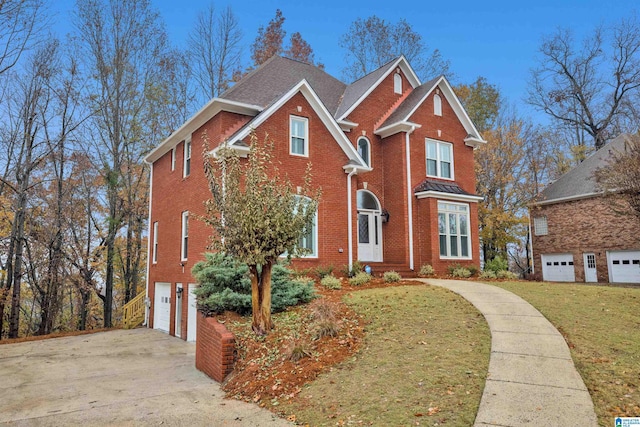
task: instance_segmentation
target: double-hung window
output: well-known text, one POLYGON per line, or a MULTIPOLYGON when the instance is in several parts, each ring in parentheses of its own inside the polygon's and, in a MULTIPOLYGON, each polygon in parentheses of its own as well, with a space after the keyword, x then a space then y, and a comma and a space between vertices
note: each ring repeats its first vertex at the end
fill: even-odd
POLYGON ((426 154, 427 176, 448 179, 453 179, 454 175, 453 170, 453 145, 450 143, 432 140, 426 140, 426 154))
POLYGON ((548 233, 548 228, 547 217, 534 217, 534 232, 536 236, 540 236, 549 234, 548 233))
POLYGON ((182 213, 181 230, 181 260, 186 262, 188 255, 188 244, 189 222, 189 213, 190 212, 186 211, 182 213))
POLYGON ((183 177, 187 178, 190 174, 191 164, 191 154, 192 148, 191 137, 189 136, 184 142, 184 158, 183 173, 183 177))
POLYGON ((439 251, 441 258, 471 258, 471 240, 469 218, 469 205, 449 202, 438 202, 439 251))
POLYGON ((303 156, 308 157, 309 146, 308 135, 308 119, 303 117, 291 116, 290 119, 290 153, 293 155, 303 156))
MULTIPOLYGON (((301 249, 306 249, 306 253, 302 256, 307 257, 318 257, 317 236, 318 236, 317 223, 317 209, 311 222, 306 226, 304 234, 300 238, 297 246, 301 249)), ((302 196, 295 196, 298 202, 298 207, 306 208, 307 204, 310 200, 309 198, 302 196)))

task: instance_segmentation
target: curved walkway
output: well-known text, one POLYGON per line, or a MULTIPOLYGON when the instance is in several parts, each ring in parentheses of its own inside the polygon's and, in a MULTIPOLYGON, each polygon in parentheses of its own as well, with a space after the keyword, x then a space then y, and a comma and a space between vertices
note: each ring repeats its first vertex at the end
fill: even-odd
POLYGON ((469 301, 483 314, 490 328, 492 340, 489 370, 475 423, 477 427, 492 426, 597 426, 597 420, 591 398, 583 381, 572 361, 569 349, 564 339, 552 324, 536 309, 517 295, 498 287, 477 282, 430 279, 420 279, 426 283, 450 289, 469 301))

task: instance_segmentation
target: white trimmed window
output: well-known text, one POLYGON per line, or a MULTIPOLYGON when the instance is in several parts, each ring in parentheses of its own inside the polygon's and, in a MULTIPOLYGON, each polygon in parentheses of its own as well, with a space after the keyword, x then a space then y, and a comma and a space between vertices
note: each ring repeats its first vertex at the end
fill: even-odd
POLYGON ((175 170, 176 160, 176 148, 178 147, 173 147, 173 149, 171 151, 171 171, 173 171, 175 170))
POLYGON ((181 260, 186 262, 188 255, 188 244, 189 222, 189 212, 187 211, 182 212, 181 231, 181 260))
POLYGON ((547 218, 545 217, 534 217, 534 232, 536 236, 548 235, 548 227, 547 218))
POLYGON ((290 119, 290 154, 295 155, 308 157, 309 153, 308 140, 308 119, 303 117, 291 116, 290 119))
POLYGON ((441 258, 452 258, 471 259, 471 239, 469 219, 469 205, 449 202, 438 202, 439 253, 441 258))
POLYGON ((433 98, 434 106, 434 115, 438 116, 442 116, 442 102, 441 97, 437 94, 435 94, 433 98))
POLYGON ((394 93, 397 94, 402 94, 402 77, 400 73, 395 73, 394 76, 394 93))
POLYGON ((454 179, 453 162, 453 145, 450 143, 426 139, 426 156, 427 176, 448 179, 454 179))
POLYGON ((358 145, 357 149, 359 154, 364 161, 367 166, 371 167, 371 154, 370 143, 368 139, 364 137, 359 137, 357 146, 358 145))
MULTIPOLYGON (((307 225, 305 232, 301 237, 297 247, 306 249, 310 251, 301 257, 309 257, 314 258, 318 256, 318 248, 317 243, 318 239, 317 218, 317 209, 311 223, 307 225)), ((310 200, 309 198, 302 196, 294 196, 303 203, 310 200)))
POLYGON ((191 153, 192 149, 191 136, 189 136, 184 142, 184 156, 183 173, 183 177, 187 178, 190 174, 191 164, 191 153))
POLYGON ((152 263, 155 264, 157 263, 158 247, 158 223, 157 221, 153 223, 153 234, 152 263))

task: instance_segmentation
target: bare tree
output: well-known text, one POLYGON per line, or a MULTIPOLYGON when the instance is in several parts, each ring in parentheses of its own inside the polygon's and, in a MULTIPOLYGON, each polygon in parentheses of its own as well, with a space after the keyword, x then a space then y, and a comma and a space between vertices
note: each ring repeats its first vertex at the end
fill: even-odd
POLYGON ((0 0, 0 75, 12 68, 17 64, 22 54, 34 40, 34 38, 45 25, 43 18, 43 0, 0 0))
POLYGON ((578 46, 570 30, 562 29, 544 40, 540 49, 539 65, 532 72, 529 84, 528 102, 572 130, 578 145, 585 142, 579 132, 584 131, 593 139, 595 148, 599 149, 604 145, 607 139, 623 131, 638 129, 633 103, 640 87, 640 25, 634 16, 622 21, 607 31, 602 28, 596 28, 591 36, 578 46))
POLYGON ((358 18, 352 23, 348 31, 340 38, 340 46, 347 50, 345 67, 343 71, 344 77, 349 80, 356 80, 382 66, 400 55, 404 55, 421 78, 431 78, 442 74, 446 74, 451 77, 449 61, 443 59, 438 49, 430 51, 419 33, 418 34, 404 18, 393 24, 374 15, 366 19, 358 18))
POLYGON ((217 14, 212 3, 204 10, 199 13, 195 24, 188 38, 188 55, 190 59, 194 77, 206 100, 216 97, 229 87, 234 72, 240 68, 241 56, 241 47, 242 33, 237 19, 230 6, 229 6, 217 14))
MULTIPOLYGON (((143 156, 149 148, 147 107, 149 95, 162 86, 155 81, 163 76, 158 71, 168 47, 166 33, 157 12, 152 10, 149 0, 78 0, 76 25, 78 30, 82 51, 93 77, 87 92, 88 98, 95 113, 91 121, 90 139, 94 145, 93 152, 96 156, 103 176, 107 210, 105 241, 105 260, 104 293, 98 295, 103 299, 105 328, 112 326, 114 279, 114 262, 116 254, 116 238, 123 227, 130 223, 126 216, 133 212, 127 205, 127 186, 135 182, 146 182, 147 173, 141 168, 131 168, 132 164, 140 164, 143 156), (140 173, 144 174, 140 179, 125 175, 140 173)), ((134 233, 136 240, 142 234, 134 233)))

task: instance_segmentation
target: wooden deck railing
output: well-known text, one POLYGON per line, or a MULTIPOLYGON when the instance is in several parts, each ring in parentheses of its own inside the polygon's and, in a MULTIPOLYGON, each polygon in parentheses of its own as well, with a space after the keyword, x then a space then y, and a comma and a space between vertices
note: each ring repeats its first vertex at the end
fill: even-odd
POLYGON ((124 328, 128 329, 133 328, 140 325, 144 321, 145 313, 145 301, 146 293, 143 292, 123 306, 123 324, 124 328))

